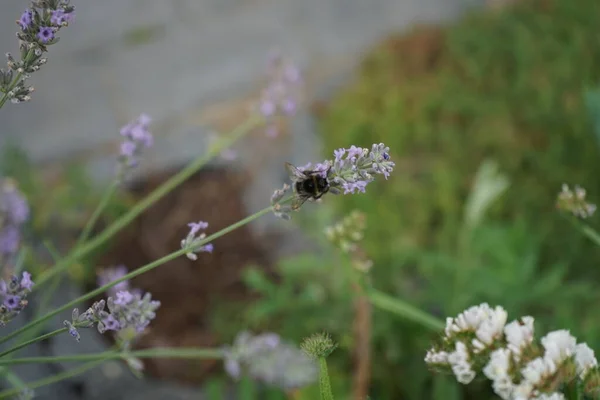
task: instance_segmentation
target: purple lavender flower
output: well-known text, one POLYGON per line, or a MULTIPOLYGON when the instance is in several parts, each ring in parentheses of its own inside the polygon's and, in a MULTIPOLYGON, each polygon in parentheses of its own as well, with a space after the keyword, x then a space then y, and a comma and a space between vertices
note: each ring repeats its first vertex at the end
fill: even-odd
POLYGON ((40 41, 41 42, 45 44, 52 40, 54 37, 54 30, 50 27, 42 27, 44 26, 40 27, 38 32, 37 37, 40 41))
POLYGON ((5 179, 0 187, 0 259, 4 257, 11 257, 18 250, 21 236, 21 227, 27 219, 29 215, 29 208, 25 199, 18 190, 15 183, 9 179, 5 179))
POLYGON ((19 248, 20 240, 20 233, 18 228, 14 226, 5 226, 0 232, 0 256, 9 256, 16 253, 19 248))
POLYGON ((21 301, 21 297, 14 295, 8 295, 10 296, 6 296, 3 303, 9 310, 13 310, 18 307, 21 301))
POLYGON ((343 190, 344 194, 352 194, 356 192, 360 192, 364 193, 367 184, 374 180, 373 174, 382 174, 387 180, 395 165, 390 159, 389 152, 389 148, 382 143, 379 144, 373 144, 370 151, 366 148, 352 146, 348 149, 339 149, 334 152, 334 159, 330 173, 328 177, 333 192, 343 190))
POLYGON ((113 315, 109 314, 108 316, 101 321, 104 326, 105 331, 106 330, 110 330, 117 331, 121 328, 119 323, 113 315))
POLYGON ((152 146, 153 142, 153 136, 148 130, 151 120, 149 116, 145 114, 141 114, 138 118, 132 121, 121 128, 120 133, 125 139, 120 146, 120 167, 119 174, 124 176, 125 172, 138 165, 140 156, 144 148, 148 148, 152 146))
POLYGON ((133 339, 138 334, 142 332, 156 316, 156 311, 160 306, 160 302, 152 300, 150 292, 143 295, 139 292, 132 293, 125 291, 117 292, 117 297, 116 301, 113 297, 108 297, 107 301, 101 300, 95 303, 84 313, 80 315, 77 309, 73 309, 72 321, 64 321, 65 326, 67 326, 71 335, 77 339, 79 335, 76 328, 89 328, 95 325, 99 332, 103 333, 109 330, 120 333, 126 330, 132 330, 135 334, 129 340, 133 339), (105 306, 108 306, 108 311, 105 310, 105 306))
POLYGON ((27 289, 25 290, 31 291, 32 287, 34 284, 32 280, 31 279, 31 274, 25 271, 24 270, 23 275, 20 284, 22 288, 27 289))
POLYGON ((74 13, 66 13, 64 9, 56 9, 58 10, 53 10, 51 13, 51 17, 50 22, 55 26, 64 26, 73 20, 74 17, 74 13))
POLYGON ((30 100, 34 88, 28 85, 27 81, 32 73, 40 69, 47 61, 44 55, 49 46, 57 42, 56 37, 58 31, 72 20, 74 7, 69 5, 69 0, 47 0, 39 1, 32 1, 32 5, 24 11, 16 22, 20 29, 16 34, 19 41, 19 47, 20 60, 15 59, 10 53, 6 53, 7 61, 7 69, 0 69, 0 93, 4 93, 0 98, 0 104, 4 104, 8 99, 13 103, 22 103, 30 100))
POLYGON ((308 199, 319 198, 327 192, 338 194, 342 193, 346 194, 365 193, 367 185, 375 179, 374 175, 382 175, 387 179, 395 166, 394 162, 390 161, 389 148, 381 144, 373 144, 371 150, 352 145, 349 149, 334 149, 334 159, 315 164, 313 167, 311 163, 301 167, 294 167, 288 164, 288 170, 294 192, 292 200, 292 206, 283 205, 282 201, 284 193, 288 191, 289 186, 276 190, 271 198, 271 205, 276 216, 286 219, 290 218, 289 212, 298 209, 308 199), (298 193, 298 183, 306 184, 308 178, 314 178, 315 174, 319 174, 321 178, 325 178, 325 182, 318 183, 324 189, 319 193, 319 197, 311 197, 305 193, 298 193))
POLYGON ((33 13, 31 9, 26 9, 23 13, 20 18, 17 22, 21 27, 24 30, 30 27, 32 23, 33 17, 33 13))
MULTIPOLYGON (((128 270, 126 266, 122 265, 117 266, 103 269, 99 274, 98 272, 97 283, 100 288, 116 280, 121 278, 127 274, 128 270)), ((125 291, 129 290, 129 281, 126 280, 115 285, 106 291, 109 296, 116 296, 119 291, 125 291)))
MULTIPOLYGON (((297 109, 300 97, 302 84, 302 79, 299 69, 292 63, 278 54, 272 54, 269 59, 268 68, 269 81, 262 93, 259 102, 258 108, 261 115, 267 119, 270 119, 279 115, 285 115, 289 116, 294 115, 297 109)), ((273 124, 269 123, 267 129, 268 136, 274 136, 273 124)))
POLYGON ((205 231, 198 235, 199 232, 206 229, 208 227, 208 223, 203 221, 199 221, 198 223, 193 222, 188 224, 190 231, 186 237, 181 240, 181 248, 190 250, 185 255, 191 260, 197 260, 197 253, 201 252, 205 252, 212 253, 214 249, 213 245, 211 243, 205 244, 200 244, 206 237, 205 231))
POLYGON ((282 341, 278 335, 271 333, 263 334, 254 336, 248 332, 241 332, 234 341, 233 345, 224 348, 225 355, 224 366, 227 373, 234 379, 239 379, 242 374, 246 374, 255 379, 270 385, 278 386, 287 390, 301 387, 313 383, 317 377, 317 367, 315 362, 309 358, 295 346, 282 341))
POLYGON ((31 274, 25 271, 24 271, 20 280, 17 276, 13 275, 8 282, 4 280, 0 280, 0 295, 1 299, 0 312, 0 326, 3 326, 15 317, 28 303, 26 299, 27 295, 31 290, 34 283, 31 279, 31 274))

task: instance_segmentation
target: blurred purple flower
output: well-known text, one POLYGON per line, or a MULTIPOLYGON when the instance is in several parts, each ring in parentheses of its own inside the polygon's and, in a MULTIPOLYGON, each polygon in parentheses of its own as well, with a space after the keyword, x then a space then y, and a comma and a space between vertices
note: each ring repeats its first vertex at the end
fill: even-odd
POLYGON ((22 14, 20 18, 17 22, 21 27, 24 30, 31 26, 33 18, 33 13, 31 9, 26 9, 22 14))
POLYGON ((5 257, 10 257, 16 253, 19 247, 21 234, 21 227, 26 221, 29 215, 29 207, 24 197, 18 190, 15 183, 10 179, 5 179, 0 187, 0 258, 5 257))
MULTIPOLYGON (((120 265, 113 267, 105 268, 100 272, 98 274, 97 279, 97 283, 99 287, 105 286, 107 284, 121 278, 127 274, 128 270, 126 266, 122 265, 120 265)), ((115 285, 107 290, 107 294, 110 296, 116 296, 119 291, 125 291, 129 290, 129 282, 130 281, 126 280, 115 285)))
MULTIPOLYGON (((300 71, 293 63, 280 55, 274 53, 269 57, 268 68, 268 74, 269 80, 267 86, 263 89, 258 106, 259 113, 268 120, 276 116, 281 115, 291 116, 295 114, 297 110, 303 84, 300 71)), ((273 138, 275 131, 268 129, 273 126, 270 122, 267 129, 267 134, 273 138)))
POLYGON ((145 114, 141 114, 138 118, 123 126, 120 130, 120 135, 124 137, 125 140, 120 144, 120 175, 122 176, 129 170, 138 165, 140 157, 144 148, 148 148, 152 146, 153 142, 153 137, 148 128, 151 121, 150 117, 145 114))
POLYGON ((19 314, 28 303, 26 298, 31 289, 34 284, 31 278, 31 274, 25 271, 24 271, 20 280, 17 276, 13 275, 8 282, 5 280, 0 280, 0 295, 2 299, 0 307, 0 325, 3 326, 19 314))

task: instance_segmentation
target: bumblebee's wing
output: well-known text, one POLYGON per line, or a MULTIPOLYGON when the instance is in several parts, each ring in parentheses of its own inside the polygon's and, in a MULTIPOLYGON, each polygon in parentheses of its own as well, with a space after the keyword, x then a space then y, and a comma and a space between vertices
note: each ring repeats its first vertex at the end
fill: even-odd
POLYGON ((306 178, 306 174, 293 165, 287 162, 286 161, 285 166, 288 172, 289 176, 292 181, 296 181, 300 179, 304 179, 306 178))
POLYGON ((292 201, 292 202, 291 206, 292 210, 298 210, 304 203, 308 198, 309 197, 303 196, 295 196, 292 201))

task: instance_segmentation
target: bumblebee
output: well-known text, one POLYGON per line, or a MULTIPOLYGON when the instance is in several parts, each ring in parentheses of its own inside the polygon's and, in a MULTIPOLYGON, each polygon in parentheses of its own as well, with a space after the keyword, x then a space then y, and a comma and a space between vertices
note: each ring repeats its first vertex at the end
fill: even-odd
POLYGON ((330 190, 330 185, 327 176, 331 168, 331 164, 326 171, 320 171, 308 170, 302 171, 290 163, 286 163, 285 165, 293 184, 293 190, 296 195, 292 201, 292 209, 295 210, 299 209, 307 199, 317 200, 330 190))

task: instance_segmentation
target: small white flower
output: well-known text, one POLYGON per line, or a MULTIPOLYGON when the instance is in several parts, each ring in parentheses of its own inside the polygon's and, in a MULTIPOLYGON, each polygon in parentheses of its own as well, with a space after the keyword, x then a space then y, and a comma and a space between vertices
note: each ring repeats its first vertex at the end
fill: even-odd
POLYGON ((475 378, 476 374, 472 369, 471 363, 469 361, 469 354, 466 345, 462 342, 456 342, 455 352, 448 354, 448 361, 459 383, 468 384, 475 378))
POLYGON ((428 350, 428 351, 425 358, 425 362, 428 364, 448 364, 448 353, 444 351, 441 351, 437 352, 432 349, 433 350, 428 350))
POLYGON ((521 371, 521 373, 525 380, 529 382, 532 386, 537 386, 544 382, 543 381, 556 372, 557 366, 555 362, 551 358, 547 357, 538 357, 527 364, 521 371))
POLYGON ((576 339, 572 336, 568 330, 558 330, 549 333, 540 340, 545 350, 544 358, 549 358, 557 364, 561 363, 567 358, 574 354, 576 346, 576 339))
POLYGON ((503 399, 510 400, 514 389, 514 384, 509 374, 511 356, 511 352, 507 349, 496 349, 491 355, 490 360, 483 370, 484 375, 493 381, 493 388, 496 394, 503 399))
POLYGON ((490 314, 491 310, 487 303, 483 303, 478 306, 473 306, 466 310, 462 313, 458 315, 454 322, 456 327, 454 330, 458 328, 458 332, 463 331, 475 331, 484 319, 490 314))
POLYGON ((476 348, 477 353, 493 343, 493 341, 501 337, 507 320, 507 312, 502 307, 498 306, 493 310, 489 309, 483 317, 475 332, 477 339, 473 343, 476 348))
POLYGON ((534 400, 565 400, 565 396, 561 393, 555 392, 550 394, 542 393, 532 399, 534 400))
POLYGON ((581 379, 585 379, 587 372, 592 368, 597 367, 598 363, 595 357, 594 352, 586 343, 581 343, 576 346, 575 359, 577 367, 577 372, 581 379))
POLYGON ((530 316, 521 317, 521 322, 517 320, 511 322, 503 329, 508 343, 507 347, 513 354, 514 359, 519 362, 521 355, 523 349, 531 344, 533 340, 534 330, 534 318, 530 316))

